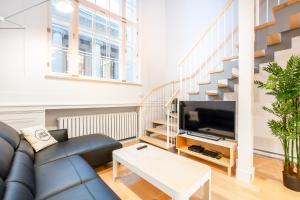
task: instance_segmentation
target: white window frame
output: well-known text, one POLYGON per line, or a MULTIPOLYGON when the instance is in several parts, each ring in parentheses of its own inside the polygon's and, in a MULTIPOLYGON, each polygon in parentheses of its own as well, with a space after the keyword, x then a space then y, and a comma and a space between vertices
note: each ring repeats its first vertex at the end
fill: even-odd
POLYGON ((72 13, 71 27, 69 37, 69 43, 71 54, 69 62, 69 68, 67 73, 57 73, 52 71, 52 49, 51 51, 52 43, 52 22, 51 1, 49 1, 49 11, 48 30, 47 28, 48 36, 48 42, 49 48, 48 57, 46 78, 62 79, 73 80, 85 81, 100 82, 117 83, 135 85, 141 85, 141 81, 139 51, 139 13, 139 0, 137 0, 137 20, 138 21, 134 22, 125 18, 126 14, 126 0, 122 0, 122 17, 108 10, 86 0, 74 0, 73 3, 74 10, 72 13), (79 5, 83 6, 97 12, 102 14, 107 17, 117 21, 120 23, 121 44, 119 52, 120 56, 119 65, 119 79, 107 79, 81 75, 79 73, 79 62, 78 58, 79 52, 79 11, 79 5), (134 27, 137 31, 136 51, 137 51, 136 59, 135 74, 138 78, 134 81, 127 81, 126 78, 126 26, 134 27))

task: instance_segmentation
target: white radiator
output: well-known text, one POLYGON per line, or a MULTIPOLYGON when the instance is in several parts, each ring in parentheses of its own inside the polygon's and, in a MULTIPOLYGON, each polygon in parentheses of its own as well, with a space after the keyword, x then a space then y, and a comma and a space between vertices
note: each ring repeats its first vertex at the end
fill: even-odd
POLYGON ((110 137, 117 140, 122 140, 137 137, 138 135, 138 121, 137 112, 123 112, 119 113, 111 113, 101 114, 82 116, 78 116, 62 117, 58 118, 58 129, 68 129, 68 137, 71 138, 85 135, 101 133, 110 137))

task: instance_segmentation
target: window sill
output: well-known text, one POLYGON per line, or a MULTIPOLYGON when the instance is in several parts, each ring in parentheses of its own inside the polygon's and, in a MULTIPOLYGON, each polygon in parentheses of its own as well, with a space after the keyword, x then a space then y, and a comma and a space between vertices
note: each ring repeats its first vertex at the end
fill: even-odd
POLYGON ((64 74, 58 73, 48 73, 50 74, 46 74, 45 77, 47 79, 58 79, 62 80, 79 81, 89 82, 100 83, 118 84, 126 85, 141 86, 143 85, 141 83, 131 82, 119 80, 100 79, 99 79, 91 77, 84 76, 78 75, 64 74))

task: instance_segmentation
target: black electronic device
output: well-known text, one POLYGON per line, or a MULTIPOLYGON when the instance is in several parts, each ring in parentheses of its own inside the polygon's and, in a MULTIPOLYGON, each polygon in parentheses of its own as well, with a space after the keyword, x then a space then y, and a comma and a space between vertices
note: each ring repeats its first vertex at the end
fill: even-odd
POLYGON ((180 101, 179 112, 179 128, 181 132, 186 132, 187 134, 208 139, 215 140, 219 140, 224 138, 229 139, 235 139, 235 121, 236 103, 233 101, 180 101))
POLYGON ((188 149, 188 150, 193 151, 198 153, 202 153, 204 150, 204 148, 202 146, 198 145, 191 145, 193 146, 189 146, 188 149))
POLYGON ((139 150, 149 147, 146 145, 142 145, 144 146, 140 146, 135 149, 139 150))

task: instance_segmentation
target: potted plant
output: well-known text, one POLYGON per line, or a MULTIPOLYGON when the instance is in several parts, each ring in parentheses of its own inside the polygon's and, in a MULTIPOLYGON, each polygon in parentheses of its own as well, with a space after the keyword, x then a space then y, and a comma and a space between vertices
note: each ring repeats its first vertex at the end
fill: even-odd
POLYGON ((284 152, 283 182, 284 185, 288 188, 296 191, 300 191, 300 58, 297 56, 292 56, 287 63, 286 67, 283 68, 276 63, 271 63, 263 69, 270 74, 265 82, 255 81, 259 88, 263 88, 266 90, 266 94, 275 96, 275 100, 270 107, 263 107, 264 110, 273 114, 275 118, 267 122, 274 136, 278 137, 281 142, 284 152))

